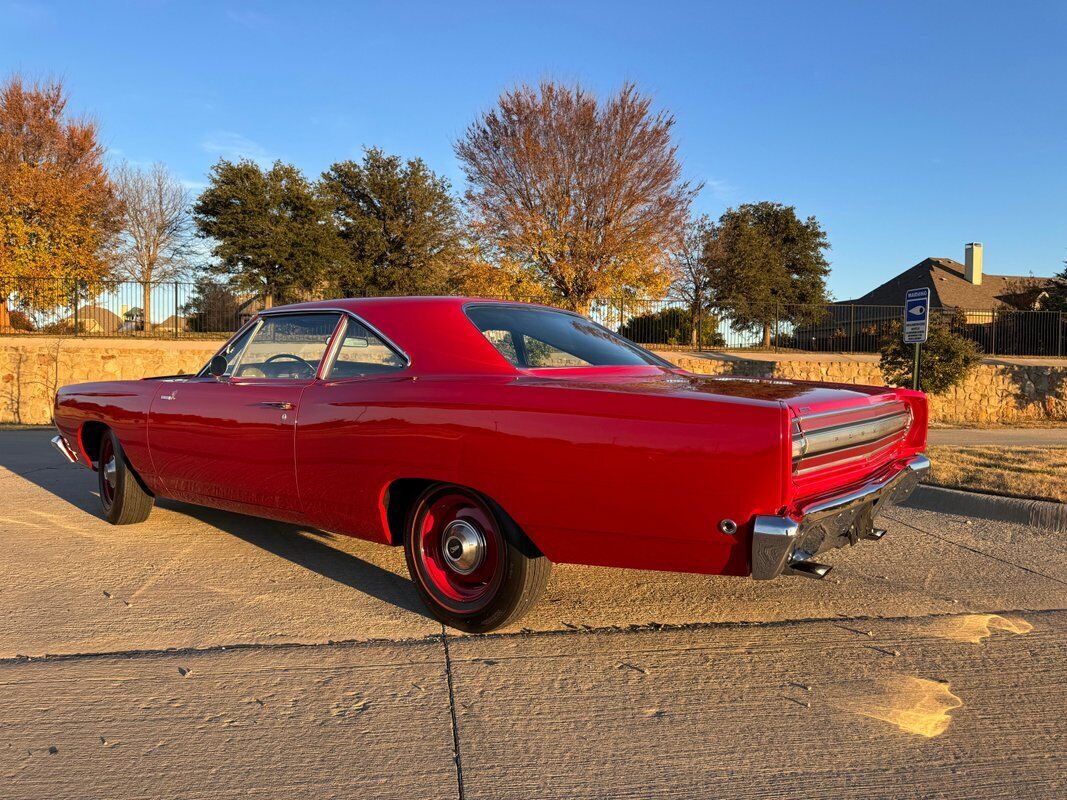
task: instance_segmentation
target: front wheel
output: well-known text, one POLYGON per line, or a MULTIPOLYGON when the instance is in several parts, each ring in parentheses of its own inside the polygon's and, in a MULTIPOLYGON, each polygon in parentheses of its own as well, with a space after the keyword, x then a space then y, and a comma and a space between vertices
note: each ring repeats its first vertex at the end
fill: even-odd
POLYGON ((150 515, 155 499, 141 485, 139 480, 130 467, 119 443, 113 432, 108 429, 101 440, 98 464, 99 494, 105 519, 115 525, 132 524, 142 522, 150 515))
POLYGON ((545 587, 551 570, 551 563, 495 503, 466 488, 447 484, 437 484, 426 489, 411 508, 405 531, 404 543, 409 571, 420 595, 434 617, 449 626, 473 633, 486 632, 518 620, 534 605, 545 587))

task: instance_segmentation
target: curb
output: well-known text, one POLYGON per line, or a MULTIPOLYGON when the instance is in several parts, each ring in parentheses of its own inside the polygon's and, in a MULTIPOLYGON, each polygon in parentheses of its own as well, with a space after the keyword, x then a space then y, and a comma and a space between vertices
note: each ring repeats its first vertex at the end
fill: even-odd
POLYGON ((1067 503, 1060 503, 999 496, 924 485, 920 485, 902 505, 909 507, 948 514, 977 517, 993 520, 1027 525, 1057 532, 1067 532, 1067 503))

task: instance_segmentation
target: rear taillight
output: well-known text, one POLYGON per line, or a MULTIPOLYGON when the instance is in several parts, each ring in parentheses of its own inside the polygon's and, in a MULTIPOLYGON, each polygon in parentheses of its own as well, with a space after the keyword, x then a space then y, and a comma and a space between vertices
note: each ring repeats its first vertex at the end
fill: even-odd
POLYGON ((795 418, 792 424, 792 460, 795 473, 851 461, 878 459, 904 441, 913 422, 912 409, 905 403, 895 401, 867 407, 853 408, 795 418))

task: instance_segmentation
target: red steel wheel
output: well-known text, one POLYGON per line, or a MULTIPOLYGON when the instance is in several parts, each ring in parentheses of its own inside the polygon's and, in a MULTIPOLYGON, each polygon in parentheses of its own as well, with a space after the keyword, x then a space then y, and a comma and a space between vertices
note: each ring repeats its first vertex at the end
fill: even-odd
POLYGON ((467 488, 446 484, 435 484, 422 493, 411 509, 405 534, 405 547, 409 569, 421 597, 436 618, 453 627, 474 632, 484 632, 516 620, 535 602, 547 581, 551 564, 496 504, 467 488))

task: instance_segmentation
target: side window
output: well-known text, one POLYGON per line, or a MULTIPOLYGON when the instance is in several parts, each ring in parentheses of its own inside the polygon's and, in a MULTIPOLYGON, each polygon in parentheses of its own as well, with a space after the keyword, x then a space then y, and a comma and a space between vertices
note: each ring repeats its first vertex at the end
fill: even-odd
POLYGON ((338 379, 392 371, 404 368, 405 360, 371 331, 356 320, 349 319, 346 324, 345 334, 335 360, 327 376, 328 379, 338 379))
POLYGON ((514 366, 520 366, 518 354, 511 331, 505 330, 486 330, 482 333, 506 359, 514 366))
POLYGON ((590 362, 541 340, 532 337, 528 335, 523 335, 527 363, 530 368, 561 367, 576 367, 589 366, 590 362))
MULTIPOLYGON (((255 329, 254 325, 247 329, 243 334, 232 342, 218 354, 225 358, 227 362, 227 367, 224 373, 225 376, 232 376, 234 370, 240 358, 242 353, 255 329)), ((207 374, 208 367, 206 365, 200 374, 207 374)))
POLYGON ((340 317, 337 313, 306 313, 287 315, 267 316, 252 337, 236 369, 235 377, 246 377, 280 379, 307 379, 315 376, 340 317))

